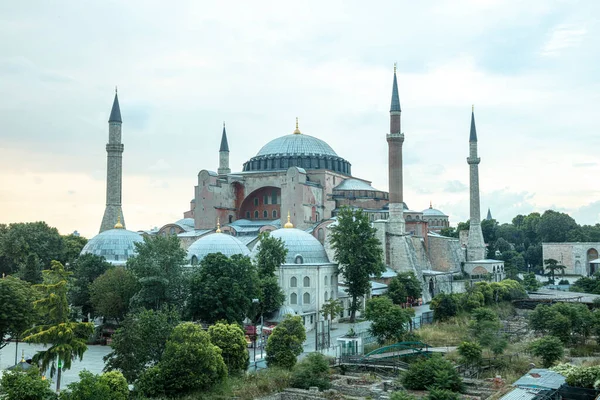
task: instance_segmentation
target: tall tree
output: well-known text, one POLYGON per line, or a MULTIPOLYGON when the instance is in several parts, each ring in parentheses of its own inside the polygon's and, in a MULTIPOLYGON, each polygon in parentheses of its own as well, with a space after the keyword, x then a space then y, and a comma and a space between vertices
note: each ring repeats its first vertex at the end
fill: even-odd
POLYGON ((244 332, 240 326, 236 324, 230 324, 218 323, 209 327, 208 332, 211 343, 221 349, 221 355, 230 375, 238 375, 246 372, 249 364, 249 356, 244 332))
POLYGON ((376 337, 379 343, 382 344, 388 340, 402 341, 407 333, 407 329, 414 314, 414 309, 403 309, 396 305, 387 297, 377 297, 368 300, 366 306, 365 317, 372 322, 369 331, 372 336, 376 337))
POLYGON ((132 270, 138 279, 141 289, 132 300, 133 305, 154 309, 159 309, 165 305, 180 307, 186 302, 188 290, 184 269, 186 253, 181 247, 177 236, 173 235, 160 236, 144 237, 144 243, 135 243, 137 255, 127 260, 127 268, 132 270))
POLYGON ((234 255, 230 258, 220 253, 213 253, 208 255, 201 261, 201 267, 196 269, 192 274, 190 281, 191 295, 189 303, 189 312, 191 316, 206 322, 212 323, 222 320, 241 324, 243 320, 251 309, 252 305, 252 299, 258 295, 258 280, 255 268, 248 256, 234 255))
POLYGON ((89 287, 90 297, 90 301, 96 313, 108 319, 114 319, 118 322, 124 318, 129 309, 130 301, 139 289, 139 284, 135 276, 131 271, 121 267, 116 267, 108 270, 97 278, 93 282, 89 287))
POLYGON ((19 338, 22 333, 34 324, 36 317, 33 307, 33 301, 35 298, 35 293, 28 283, 12 276, 8 276, 0 280, 0 320, 0 350, 8 344, 7 337, 15 338, 19 338))
POLYGON ((34 306, 42 317, 42 323, 26 331, 24 341, 32 343, 41 343, 45 345, 51 344, 47 349, 39 351, 33 358, 33 362, 40 362, 43 371, 50 367, 51 378, 58 370, 57 381, 57 391, 60 390, 61 369, 70 369, 72 360, 76 358, 82 359, 87 348, 86 341, 93 332, 94 328, 92 323, 69 322, 69 308, 67 298, 67 289, 69 273, 59 261, 52 261, 50 270, 44 270, 44 283, 34 286, 40 291, 41 299, 34 301, 34 306))
POLYGON ((72 234, 68 235, 62 235, 63 245, 63 254, 61 259, 65 264, 66 268, 70 270, 73 265, 75 261, 79 256, 83 247, 87 244, 88 240, 84 237, 72 234))
POLYGON ((104 258, 90 253, 81 255, 71 266, 72 276, 72 283, 69 291, 70 303, 76 307, 81 307, 81 311, 83 315, 84 320, 87 320, 89 314, 93 317, 95 313, 93 305, 91 301, 89 288, 92 282, 112 267, 104 258))
POLYGON ((297 358, 303 351, 303 344, 306 339, 306 332, 301 320, 300 316, 288 316, 273 330, 267 341, 266 351, 267 355, 266 360, 269 367, 278 367, 290 369, 296 364, 297 358))
POLYGON ((258 281, 259 299, 257 315, 270 314, 279 309, 285 300, 285 296, 279 285, 276 272, 285 261, 288 251, 281 238, 272 237, 269 232, 264 232, 260 234, 260 242, 257 254, 255 260, 255 264, 257 268, 259 283, 258 281))
POLYGON ((407 302, 408 298, 417 299, 422 295, 422 285, 421 283, 412 271, 408 272, 399 272, 396 277, 392 278, 389 283, 388 288, 387 296, 392 300, 394 304, 403 304, 407 302))
POLYGON ((540 219, 537 229, 542 242, 566 242, 569 231, 578 228, 578 226, 574 219, 567 214, 554 211, 555 210, 548 210, 543 213, 540 219))
POLYGON ((23 280, 33 284, 38 284, 43 281, 42 274, 42 264, 36 254, 31 253, 26 257, 26 261, 22 264, 19 265, 19 269, 18 276, 23 280))
POLYGON ((386 270, 383 261, 382 243, 376 238, 376 230, 371 226, 368 216, 361 209, 353 210, 344 206, 337 215, 337 224, 331 228, 331 244, 335 254, 335 258, 338 263, 338 274, 343 275, 348 288, 348 294, 352 297, 350 322, 354 322, 359 305, 358 299, 365 296, 370 291, 370 279, 372 275, 379 276, 386 270))

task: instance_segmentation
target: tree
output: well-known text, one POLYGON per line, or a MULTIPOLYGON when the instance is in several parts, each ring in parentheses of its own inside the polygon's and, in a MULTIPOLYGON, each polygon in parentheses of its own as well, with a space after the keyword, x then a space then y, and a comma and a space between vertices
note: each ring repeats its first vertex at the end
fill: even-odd
POLYGON ((482 355, 482 349, 480 345, 476 343, 470 342, 462 342, 458 347, 457 351, 461 357, 463 363, 470 365, 477 365, 481 361, 482 355))
POLYGON ((166 342, 173 330, 179 323, 179 313, 174 308, 157 310, 143 310, 138 313, 131 313, 127 315, 120 327, 112 336, 112 351, 104 357, 105 364, 105 371, 117 370, 122 372, 127 381, 131 383, 135 381, 146 368, 155 365, 160 360, 165 348, 166 342))
POLYGON ((244 332, 239 325, 233 324, 218 323, 209 327, 208 332, 211 343, 221 349, 221 355, 230 375, 238 375, 243 373, 248 369, 249 361, 249 356, 244 332))
POLYGON ((61 400, 127 400, 129 395, 129 388, 126 380, 120 372, 115 371, 109 372, 99 375, 94 374, 86 370, 79 372, 79 381, 68 385, 68 391, 61 393, 61 400))
POLYGON ((176 235, 144 237, 144 243, 135 243, 137 255, 127 260, 127 268, 132 270, 138 279, 141 289, 132 300, 132 304, 149 309, 160 309, 164 304, 181 308, 187 299, 188 290, 184 273, 184 266, 186 262, 186 252, 180 247, 180 243, 176 235))
POLYGON ((255 313, 256 316, 263 314, 268 315, 279 309, 285 300, 285 295, 279 285, 277 276, 258 276, 258 300, 259 298, 258 308, 255 313))
POLYGON ((383 255, 380 241, 376 237, 376 229, 372 228, 367 214, 361 209, 354 210, 344 206, 338 213, 337 224, 331 228, 331 244, 335 254, 335 258, 338 263, 337 273, 343 275, 348 288, 348 293, 352 299, 350 308, 351 312, 350 319, 351 324, 355 321, 356 313, 359 307, 358 298, 366 295, 370 289, 370 279, 371 275, 380 276, 384 272, 383 255))
POLYGON ((42 272, 42 265, 38 258, 36 254, 31 253, 26 257, 26 261, 19 265, 19 269, 18 274, 21 279, 30 283, 34 284, 38 284, 43 281, 42 272))
POLYGON ((72 276, 72 285, 70 286, 69 295, 71 304, 76 307, 81 307, 81 311, 83 315, 84 320, 88 320, 88 314, 93 317, 95 312, 90 296, 89 288, 92 283, 97 278, 113 267, 110 263, 107 262, 104 258, 90 253, 81 255, 71 266, 72 276))
POLYGON ((139 284, 134 274, 130 271, 122 267, 116 267, 108 270, 93 281, 89 286, 90 300, 92 306, 96 313, 108 319, 114 319, 118 322, 122 320, 128 312, 130 302, 133 297, 139 290, 139 284))
POLYGON ((230 258, 221 253, 208 254, 201 262, 201 267, 196 269, 193 273, 190 280, 191 296, 189 306, 189 312, 192 317, 210 323, 222 320, 241 324, 243 320, 248 314, 252 306, 252 299, 256 297, 258 291, 257 284, 258 279, 255 268, 247 256, 234 255, 230 258))
POLYGON ((546 259, 545 261, 544 259, 545 269, 549 270, 547 275, 551 278, 550 279, 554 284, 555 274, 557 270, 558 270, 563 272, 563 274, 566 267, 564 265, 560 265, 557 260, 553 259, 546 259))
POLYGON ((34 363, 40 362, 42 370, 46 370, 49 366, 51 378, 58 370, 57 383, 57 391, 60 390, 61 369, 70 369, 72 360, 76 358, 82 359, 84 353, 87 349, 86 341, 94 331, 94 327, 92 323, 69 322, 69 308, 67 298, 67 286, 70 273, 65 270, 63 265, 57 261, 52 261, 50 270, 43 270, 44 284, 33 286, 40 291, 41 299, 34 301, 34 307, 42 317, 42 323, 24 332, 24 342, 41 343, 45 345, 51 344, 47 349, 39 351, 33 358, 34 363))
POLYGON ((78 259, 83 248, 87 244, 88 240, 84 237, 73 234, 68 235, 62 235, 63 247, 63 254, 60 261, 64 262, 68 270, 72 267, 74 262, 78 259))
POLYGON ((36 317, 32 302, 35 297, 35 293, 28 283, 12 276, 8 276, 0 280, 0 320, 0 350, 9 342, 5 340, 7 336, 19 338, 22 333, 34 324, 36 317))
POLYGON ((296 363, 297 357, 303 352, 303 344, 306 339, 306 333, 300 316, 288 316, 273 330, 268 339, 266 349, 266 360, 269 367, 279 367, 287 369, 291 369, 296 363))
POLYGON ((281 238, 272 237, 269 232, 262 232, 259 237, 258 251, 255 260, 256 269, 258 274, 258 288, 259 292, 258 297, 260 301, 258 305, 260 309, 258 309, 256 315, 270 314, 278 310, 285 300, 285 296, 278 283, 275 273, 285 261, 288 251, 281 238))
POLYGON ((432 300, 430 304, 430 308, 434 313, 434 320, 439 321, 444 321, 456 315, 459 311, 457 302, 455 296, 450 294, 440 293, 435 296, 432 300))
POLYGON ((341 315, 344 309, 340 301, 336 299, 331 298, 324 302, 320 311, 326 321, 335 319, 337 316, 341 315))
POLYGON ((399 272, 396 277, 391 279, 388 286, 387 296, 391 298, 394 304, 406 304, 409 298, 416 299, 422 296, 422 285, 421 283, 412 271, 409 272, 399 272))
POLYGON ((530 350, 533 355, 541 358, 545 368, 551 367, 554 363, 558 361, 562 358, 564 354, 564 350, 562 342, 557 338, 553 336, 546 336, 531 343, 530 350))
POLYGON ((489 220, 485 219, 481 221, 481 228, 484 240, 484 243, 492 243, 496 241, 496 232, 498 228, 498 222, 494 219, 489 220))
POLYGON ((453 237, 458 238, 458 231, 453 227, 445 227, 440 230, 440 235, 448 237, 453 237))
POLYGON ((329 380, 330 372, 329 363, 324 355, 320 353, 310 353, 301 361, 293 367, 290 385, 293 387, 307 390, 311 387, 317 387, 321 390, 326 390, 331 387, 330 378, 329 380))
POLYGON ((536 278, 535 274, 533 272, 526 274, 525 273, 523 280, 523 285, 526 291, 536 291, 541 285, 541 284, 536 278))
POLYGON ((205 391, 224 380, 227 376, 227 369, 221 355, 221 350, 210 342, 209 335, 199 326, 190 322, 184 322, 175 328, 166 344, 164 353, 159 363, 144 372, 136 384, 136 388, 143 395, 150 397, 166 396, 171 397, 197 391, 205 391))
POLYGON ((569 231, 578 228, 578 226, 574 219, 567 214, 558 212, 551 210, 547 210, 542 215, 536 228, 542 242, 566 242, 569 231))
POLYGON ((414 316, 414 310, 410 309, 403 309, 398 306, 393 304, 391 300, 387 297, 377 297, 368 300, 366 306, 365 317, 372 322, 369 331, 372 336, 376 337, 379 343, 382 344, 388 340, 401 341, 405 336, 412 317, 414 316))
POLYGON ((457 392, 461 391, 462 387, 462 381, 456 370, 450 361, 444 359, 438 354, 432 354, 432 356, 410 364, 408 371, 402 376, 402 383, 407 389, 416 390, 422 390, 435 388, 448 389, 457 392))
POLYGON ((42 379, 39 370, 35 367, 24 372, 18 371, 5 371, 0 380, 0 398, 7 400, 54 400, 58 397, 50 388, 50 381, 42 379))

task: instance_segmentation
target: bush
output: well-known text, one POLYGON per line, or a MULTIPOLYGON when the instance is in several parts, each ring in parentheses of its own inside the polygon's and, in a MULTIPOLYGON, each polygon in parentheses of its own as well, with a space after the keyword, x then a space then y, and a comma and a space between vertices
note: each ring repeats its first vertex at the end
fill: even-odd
POLYGON ((430 304, 430 308, 434 311, 434 321, 443 321, 447 320, 451 317, 456 316, 459 310, 455 295, 440 293, 433 298, 430 304))
POLYGON ((390 399, 391 400, 418 400, 416 396, 408 394, 406 391, 402 390, 400 391, 396 391, 391 394, 390 399))
POLYGON ((4 400, 54 400, 58 397, 50 388, 50 380, 42 380, 38 369, 34 367, 25 372, 15 371, 5 371, 0 382, 0 397, 4 400))
POLYGON ((208 332, 212 343, 221 349, 221 355, 228 369, 230 375, 234 375, 243 373, 248 369, 249 361, 249 356, 244 332, 239 325, 233 324, 218 323, 209 327, 208 332))
POLYGON ((306 339, 306 332, 301 320, 300 316, 286 316, 286 318, 274 329, 267 342, 266 351, 267 355, 266 360, 269 367, 273 366, 290 369, 296 364, 297 358, 303 351, 303 343, 306 339))
POLYGON ((573 370, 567 375, 566 379, 566 383, 571 386, 577 387, 590 388, 597 388, 600 380, 600 366, 591 366, 593 367, 578 368, 573 370))
POLYGON ((98 400, 127 400, 129 393, 127 382, 122 373, 115 371, 108 372, 101 375, 96 375, 86 370, 80 372, 79 376, 80 380, 68 385, 68 390, 61 395, 61 400, 87 400, 91 399, 98 400))
POLYGON ((532 354, 541 358, 545 368, 551 367, 554 363, 562 358, 564 354, 564 349, 562 343, 558 338, 552 336, 548 336, 537 340, 531 343, 530 350, 532 354))
POLYGON ((429 391, 427 398, 429 400, 459 400, 460 396, 456 393, 452 391, 444 389, 440 389, 432 388, 429 391))
POLYGON ((428 388, 438 388, 448 389, 458 392, 462 390, 462 381, 454 367, 450 362, 444 359, 439 354, 435 354, 430 357, 411 364, 408 371, 406 371, 402 379, 402 383, 406 388, 414 390, 424 390, 428 388))
POLYGON ((312 386, 315 386, 322 390, 329 389, 331 386, 329 378, 329 364, 325 356, 319 353, 310 353, 306 358, 299 363, 295 365, 292 371, 291 386, 295 388, 308 389, 312 386))
POLYGON ((463 342, 459 345, 457 350, 461 357, 462 362, 465 364, 477 364, 481 361, 482 355, 482 349, 480 345, 476 343, 468 342, 463 342))

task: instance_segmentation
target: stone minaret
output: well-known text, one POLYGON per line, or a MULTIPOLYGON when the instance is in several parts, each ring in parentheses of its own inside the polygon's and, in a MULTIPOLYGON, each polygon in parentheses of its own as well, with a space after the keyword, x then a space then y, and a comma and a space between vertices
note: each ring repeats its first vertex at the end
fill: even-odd
POLYGON ((404 135, 401 131, 401 113, 396 72, 396 67, 394 64, 394 74, 390 113, 390 132, 387 136, 388 147, 389 151, 388 155, 389 197, 389 207, 388 232, 392 234, 400 235, 404 234, 405 226, 405 221, 403 215, 403 177, 402 148, 404 139, 404 135))
POLYGON ((109 121, 109 141, 106 146, 107 156, 107 186, 106 207, 101 225, 100 232, 113 229, 119 219, 124 229, 125 227, 125 222, 122 210, 122 154, 124 150, 124 146, 121 142, 122 122, 118 98, 116 91, 109 121))
POLYGON ((469 144, 469 157, 466 159, 470 169, 470 226, 467 247, 467 261, 475 261, 485 259, 486 251, 481 226, 479 187, 479 182, 478 165, 480 162, 477 151, 477 137, 474 116, 474 108, 472 111, 469 144))
POLYGON ((229 150, 227 138, 226 134, 225 121, 223 124, 223 128, 221 142, 219 152, 219 162, 218 175, 226 175, 232 172, 229 166, 229 150))

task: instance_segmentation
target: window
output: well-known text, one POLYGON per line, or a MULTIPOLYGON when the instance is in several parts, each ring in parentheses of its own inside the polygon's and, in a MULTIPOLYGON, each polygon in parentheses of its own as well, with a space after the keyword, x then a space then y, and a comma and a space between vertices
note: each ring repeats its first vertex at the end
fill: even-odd
POLYGON ((175 234, 175 228, 173 227, 171 227, 169 231, 170 234, 173 235, 175 234))
POLYGON ((329 292, 325 291, 324 296, 324 300, 327 301, 328 299, 328 293, 329 292))
MULTIPOLYGON (((301 255, 297 255, 295 258, 295 264, 303 264, 303 257, 301 255)), ((308 278, 307 276, 305 279, 308 278)))
POLYGON ((290 304, 296 305, 297 303, 297 294, 295 293, 291 293, 290 296, 290 304))
POLYGON ((320 221, 320 216, 319 212, 316 212, 315 216, 315 220, 318 221, 320 221))
POLYGON ((312 314, 310 317, 310 324, 312 325, 314 323, 314 319, 312 318, 314 318, 312 314))
POLYGON ((297 279, 296 277, 292 277, 290 281, 290 287, 297 287, 297 279))
POLYGON ((191 260, 191 264, 194 265, 198 265, 198 260, 197 256, 193 255, 195 256, 192 256, 191 260))
POLYGON ((272 213, 272 218, 275 219, 277 218, 277 210, 273 210, 272 213))
POLYGON ((305 276, 303 280, 303 283, 304 287, 310 287, 310 278, 307 276, 305 276))
POLYGON ((268 218, 268 212, 269 211, 265 210, 263 212, 263 217, 264 219, 268 218))
POLYGON ((257 206, 259 205, 259 200, 256 196, 254 199, 254 205, 257 206))
POLYGON ((229 215, 228 220, 229 223, 232 223, 233 221, 233 216, 231 215, 229 215))
POLYGON ((303 296, 303 304, 307 305, 310 304, 310 294, 307 292, 305 292, 303 296))
POLYGON ((277 204, 277 191, 275 190, 273 190, 271 196, 271 201, 272 199, 271 203, 273 204, 277 204))
POLYGON ((254 212, 254 218, 257 219, 259 218, 259 212, 260 211, 256 210, 254 212))
POLYGON ((266 204, 264 205, 269 204, 269 197, 268 195, 264 195, 263 198, 263 203, 266 204))
POLYGON ((246 211, 246 218, 249 219, 250 219, 251 215, 250 216, 250 211, 246 211))
POLYGON ((325 275, 324 278, 324 284, 325 286, 329 285, 329 279, 327 275, 325 275))

